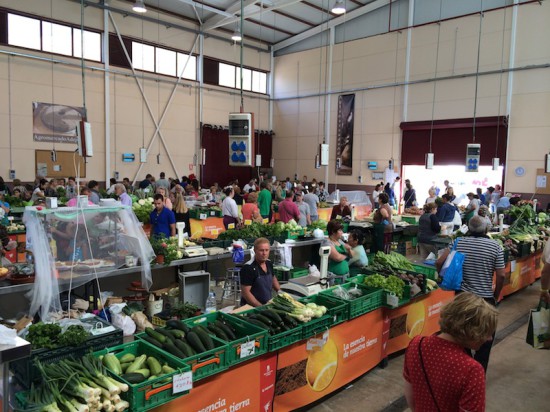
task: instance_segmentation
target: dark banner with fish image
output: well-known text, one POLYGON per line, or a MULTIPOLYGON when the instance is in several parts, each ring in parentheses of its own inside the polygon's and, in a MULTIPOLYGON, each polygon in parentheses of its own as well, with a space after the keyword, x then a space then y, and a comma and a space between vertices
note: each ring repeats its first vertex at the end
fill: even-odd
POLYGON ((33 135, 34 141, 44 142, 65 143, 77 144, 76 128, 80 121, 84 116, 84 108, 46 103, 33 102, 33 135))
POLYGON ((352 158, 354 118, 354 111, 355 95, 353 94, 339 96, 338 104, 338 118, 337 129, 336 152, 336 174, 341 175, 352 175, 352 158))

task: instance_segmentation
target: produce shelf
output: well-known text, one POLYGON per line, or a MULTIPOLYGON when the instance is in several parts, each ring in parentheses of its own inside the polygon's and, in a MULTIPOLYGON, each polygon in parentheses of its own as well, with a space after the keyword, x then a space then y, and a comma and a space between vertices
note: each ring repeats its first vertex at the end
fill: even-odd
POLYGON ((384 293, 383 289, 365 287, 359 284, 349 282, 332 288, 325 291, 320 292, 321 295, 329 296, 330 298, 338 300, 345 303, 347 305, 348 313, 348 319, 352 319, 361 315, 382 307, 384 293), (360 289, 363 293, 363 295, 351 300, 346 300, 339 297, 333 293, 337 287, 341 287, 349 291, 350 289, 355 288, 360 289))

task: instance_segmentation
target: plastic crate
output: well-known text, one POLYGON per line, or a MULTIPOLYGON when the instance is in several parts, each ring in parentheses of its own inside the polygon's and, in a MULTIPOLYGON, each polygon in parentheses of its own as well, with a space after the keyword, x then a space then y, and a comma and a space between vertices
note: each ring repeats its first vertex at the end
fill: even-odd
POLYGON ((295 268, 297 267, 290 269, 290 278, 294 279, 306 276, 308 276, 309 272, 309 269, 305 268, 295 268))
POLYGON ((18 360, 10 363, 10 368, 18 382, 27 390, 33 382, 39 382, 41 379, 40 373, 34 364, 36 360, 46 364, 52 363, 71 357, 83 357, 87 352, 100 350, 109 347, 119 345, 123 342, 123 334, 122 330, 113 326, 104 319, 95 316, 85 319, 81 319, 82 322, 94 325, 95 329, 110 327, 116 329, 101 335, 91 335, 83 345, 78 347, 62 347, 51 349, 40 349, 32 351, 30 357, 18 360))
POLYGON ((298 230, 291 231, 287 231, 286 234, 286 239, 298 239, 299 236, 303 236, 305 232, 304 229, 296 229, 298 230))
POLYGON ((436 268, 434 266, 430 266, 415 264, 413 262, 412 266, 414 267, 414 272, 425 275, 427 278, 436 281, 438 276, 436 268))
POLYGON ((201 325, 205 327, 209 324, 219 319, 228 324, 234 329, 237 339, 228 341, 228 345, 226 357, 226 362, 228 367, 248 360, 263 354, 267 352, 267 345, 268 333, 266 330, 247 322, 242 318, 220 312, 216 312, 204 315, 185 320, 186 325, 191 326, 201 325), (250 341, 254 341, 255 350, 253 354, 245 357, 241 357, 241 345, 250 341))
POLYGON ((366 276, 365 274, 358 274, 354 276, 349 278, 348 277, 348 282, 353 283, 360 284, 364 283, 364 280, 366 276))
POLYGON ((416 217, 412 216, 401 216, 401 221, 406 222, 410 224, 414 225, 418 224, 418 220, 416 217))
POLYGON ((350 267, 349 270, 349 275, 352 277, 356 276, 363 273, 361 272, 364 272, 364 269, 361 267, 350 267))
MULTIPOLYGON (((298 325, 290 330, 271 335, 272 334, 268 334, 267 344, 267 348, 268 352, 273 352, 280 349, 291 345, 301 340, 302 340, 302 334, 303 324, 298 322, 298 325)), ((244 315, 255 312, 261 313, 262 310, 269 309, 269 305, 265 306, 261 306, 248 311, 241 312, 240 314, 244 315)), ((246 322, 246 317, 242 319, 246 322)))
POLYGON ((518 246, 518 257, 523 257, 527 256, 531 254, 531 249, 532 243, 530 242, 520 242, 518 246))
POLYGON ((202 244, 203 248, 207 248, 216 247, 222 248, 222 249, 227 247, 227 241, 223 240, 214 240, 208 239, 202 244))
POLYGON ((328 296, 333 299, 336 299, 347 304, 348 312, 348 319, 352 319, 382 307, 384 293, 383 289, 370 288, 354 283, 347 283, 339 286, 347 290, 357 287, 363 291, 363 295, 355 299, 349 300, 342 299, 333 294, 334 287, 319 293, 328 296))
MULTIPOLYGON (((348 320, 348 311, 345 303, 339 300, 333 299, 329 296, 320 294, 310 296, 299 299, 301 300, 299 301, 305 304, 310 303, 316 303, 314 304, 325 306, 327 309, 326 315, 330 316, 330 322, 329 326, 332 327, 343 322, 348 320)), ((305 338, 307 333, 305 331, 303 334, 305 338)), ((308 324, 304 324, 304 330, 307 325, 308 324)))
MULTIPOLYGON (((180 360, 190 367, 193 373, 193 382, 195 382, 223 371, 228 368, 227 361, 227 342, 221 340, 215 337, 212 337, 215 347, 215 348, 180 360)), ((142 340, 146 333, 141 333, 134 336, 141 340, 142 340)), ((188 322, 187 318, 184 322, 191 327, 188 322)))
POLYGON ((173 394, 173 387, 172 380, 166 380, 178 374, 188 372, 192 369, 180 359, 142 340, 137 340, 132 342, 95 352, 94 356, 98 357, 108 353, 112 353, 119 357, 128 354, 154 356, 161 364, 165 364, 177 370, 173 373, 165 374, 154 379, 135 384, 129 383, 115 373, 110 371, 113 378, 128 384, 129 388, 127 392, 120 394, 121 398, 129 402, 131 412, 140 412, 148 410, 164 404, 172 400, 188 393, 188 391, 173 394))
POLYGON ((290 269, 286 270, 278 269, 274 268, 273 271, 276 278, 280 281, 288 281, 290 277, 290 269))

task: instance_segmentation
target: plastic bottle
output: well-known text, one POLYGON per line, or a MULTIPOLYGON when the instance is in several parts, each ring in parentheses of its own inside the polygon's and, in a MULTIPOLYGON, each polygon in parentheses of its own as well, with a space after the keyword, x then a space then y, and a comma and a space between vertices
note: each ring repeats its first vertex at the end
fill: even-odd
POLYGON ((215 293, 211 290, 205 304, 205 312, 206 314, 214 312, 217 310, 215 293))
POLYGON ((82 261, 83 259, 83 253, 81 247, 77 247, 75 251, 74 250, 73 259, 75 261, 82 261))

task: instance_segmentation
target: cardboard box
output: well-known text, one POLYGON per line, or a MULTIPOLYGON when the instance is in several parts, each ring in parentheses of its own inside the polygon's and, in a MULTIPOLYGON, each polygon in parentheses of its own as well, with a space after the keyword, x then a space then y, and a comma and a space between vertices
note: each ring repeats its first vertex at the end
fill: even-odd
POLYGON ((406 241, 406 256, 409 256, 417 254, 417 247, 415 246, 413 246, 413 242, 411 241, 406 241))

